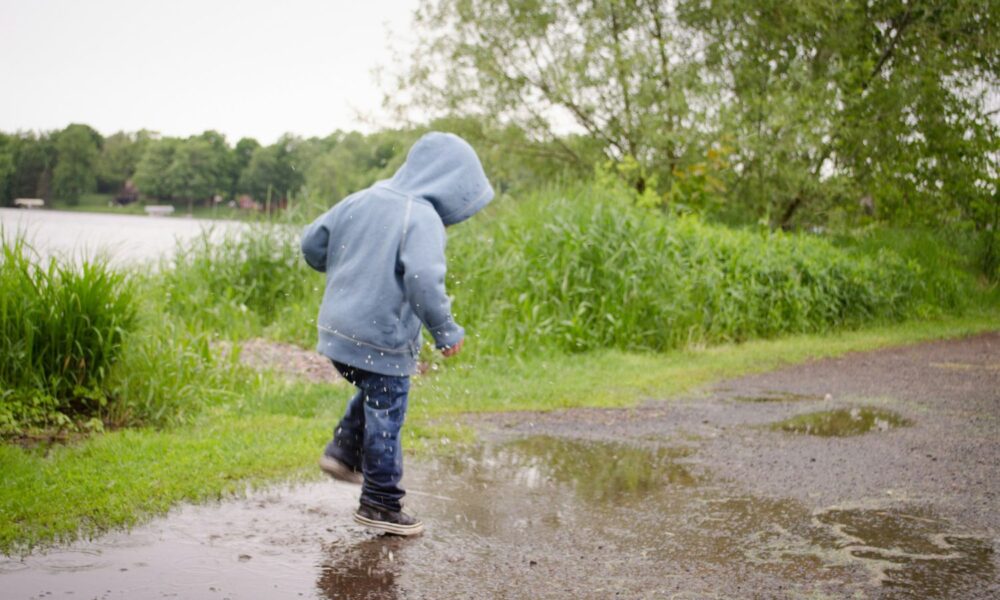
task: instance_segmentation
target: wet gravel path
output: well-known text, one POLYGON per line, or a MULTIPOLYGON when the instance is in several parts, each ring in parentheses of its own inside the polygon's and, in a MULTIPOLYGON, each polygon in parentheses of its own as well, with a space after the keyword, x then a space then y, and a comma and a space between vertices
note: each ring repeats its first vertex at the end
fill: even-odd
POLYGON ((181 509, 135 530, 21 559, 0 560, 0 597, 160 598, 1000 598, 1000 332, 970 338, 847 356, 723 382, 685 398, 648 401, 637 408, 469 416, 484 441, 477 447, 407 465, 408 507, 428 523, 426 534, 410 540, 370 534, 350 523, 357 488, 324 481, 257 492, 246 499, 181 509), (863 425, 871 430, 860 435, 827 437, 774 429, 771 425, 796 417, 786 427, 834 433, 863 425), (836 419, 807 415, 839 410, 836 419), (867 421, 868 409, 883 411, 867 421))
POLYGON ((817 361, 777 371, 721 382, 691 397, 667 402, 650 401, 632 410, 581 410, 487 416, 480 427, 523 433, 542 431, 559 435, 592 439, 680 439, 697 448, 697 460, 720 477, 739 484, 755 494, 794 499, 817 507, 869 499, 895 499, 934 504, 939 511, 975 527, 1000 532, 1000 402, 1000 331, 961 340, 952 340, 817 361), (874 407, 894 412, 914 424, 859 436, 831 437, 789 434, 770 430, 767 425, 795 415, 857 407, 874 407))

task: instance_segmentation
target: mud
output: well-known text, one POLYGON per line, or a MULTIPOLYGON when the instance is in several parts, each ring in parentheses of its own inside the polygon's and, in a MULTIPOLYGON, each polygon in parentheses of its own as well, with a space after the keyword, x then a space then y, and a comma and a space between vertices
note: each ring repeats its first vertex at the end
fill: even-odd
POLYGON ((629 410, 582 410, 469 417, 481 432, 482 444, 407 465, 408 509, 424 518, 428 532, 414 540, 375 535, 351 524, 358 489, 326 481, 254 492, 245 499, 182 508, 143 527, 44 553, 0 561, 0 596, 15 598, 616 598, 992 598, 1000 596, 1000 518, 997 467, 1000 450, 1000 368, 1000 334, 828 360, 723 383, 688 398, 653 401, 629 410), (909 426, 876 428, 848 437, 805 435, 772 429, 775 422, 823 411, 856 411, 866 408, 893 412, 909 426))

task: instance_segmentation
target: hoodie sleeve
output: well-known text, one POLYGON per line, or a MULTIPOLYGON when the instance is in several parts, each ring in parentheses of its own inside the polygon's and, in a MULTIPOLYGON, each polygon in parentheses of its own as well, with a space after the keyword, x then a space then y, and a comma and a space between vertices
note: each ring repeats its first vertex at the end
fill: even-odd
POLYGON ((328 220, 331 210, 322 215, 304 229, 301 241, 301 249, 306 263, 312 268, 320 272, 326 272, 326 262, 329 240, 329 232, 328 220))
POLYGON ((436 213, 414 210, 405 232, 400 251, 400 261, 403 272, 404 292, 407 300, 415 313, 434 338, 436 347, 442 349, 453 346, 464 338, 464 329, 454 322, 451 312, 450 301, 445 290, 445 276, 446 272, 445 249, 446 238, 443 224, 436 213))

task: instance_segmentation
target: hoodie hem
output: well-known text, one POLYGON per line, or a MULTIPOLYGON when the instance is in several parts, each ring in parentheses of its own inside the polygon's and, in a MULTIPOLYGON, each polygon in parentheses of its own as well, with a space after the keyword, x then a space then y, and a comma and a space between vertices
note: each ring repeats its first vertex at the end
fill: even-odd
POLYGON ((319 353, 335 361, 360 369, 384 375, 401 376, 409 376, 416 372, 417 363, 412 351, 408 348, 396 349, 384 348, 358 340, 351 339, 323 328, 319 328, 319 341, 317 347, 319 353))

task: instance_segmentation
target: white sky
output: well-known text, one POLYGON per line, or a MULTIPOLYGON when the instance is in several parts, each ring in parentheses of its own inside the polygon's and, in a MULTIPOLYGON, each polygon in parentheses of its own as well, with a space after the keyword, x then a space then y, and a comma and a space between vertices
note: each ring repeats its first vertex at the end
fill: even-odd
POLYGON ((380 108, 382 94, 371 71, 378 66, 394 69, 387 41, 390 30, 399 48, 407 48, 413 37, 409 31, 416 0, 0 0, 0 131, 61 129, 71 122, 87 123, 105 135, 121 130, 151 129, 165 135, 189 136, 211 128, 220 131, 233 143, 248 135, 267 145, 284 133, 324 136, 339 128, 366 130, 388 123, 380 108))

